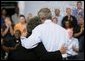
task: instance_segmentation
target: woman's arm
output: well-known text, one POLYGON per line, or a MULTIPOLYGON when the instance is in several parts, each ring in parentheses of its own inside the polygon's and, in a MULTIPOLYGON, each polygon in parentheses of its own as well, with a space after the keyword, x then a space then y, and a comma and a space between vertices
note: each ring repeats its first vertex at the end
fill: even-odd
POLYGON ((2 48, 4 51, 9 52, 9 47, 3 45, 2 48))
POLYGON ((14 35, 14 31, 11 25, 10 27, 10 31, 11 35, 14 35))
POLYGON ((81 28, 80 32, 74 34, 74 37, 77 37, 81 35, 83 31, 83 28, 81 28))
POLYGON ((9 28, 8 24, 7 27, 3 33, 2 36, 6 35, 9 29, 9 28))

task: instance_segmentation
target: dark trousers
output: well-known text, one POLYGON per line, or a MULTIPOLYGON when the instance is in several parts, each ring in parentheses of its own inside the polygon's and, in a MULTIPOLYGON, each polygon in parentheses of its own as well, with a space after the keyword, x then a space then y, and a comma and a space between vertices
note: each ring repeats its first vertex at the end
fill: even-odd
POLYGON ((55 51, 57 52, 49 52, 48 54, 48 52, 41 57, 40 56, 40 60, 62 60, 62 57, 60 51, 55 51))
POLYGON ((42 43, 38 43, 40 44, 35 48, 34 52, 38 59, 41 60, 62 60, 62 56, 60 52, 61 51, 51 52, 47 52, 43 44, 42 43))
POLYGON ((30 50, 29 49, 27 50, 22 47, 18 48, 19 49, 15 51, 11 54, 11 58, 13 58, 10 60, 62 60, 62 56, 60 52, 61 51, 51 52, 47 52, 43 44, 41 43, 39 43, 38 46, 30 50))
POLYGON ((84 53, 79 53, 78 55, 72 56, 67 57, 68 60, 84 60, 84 53))
POLYGON ((84 36, 81 36, 79 39, 79 51, 82 52, 84 51, 84 36))
POLYGON ((66 58, 69 60, 77 60, 77 55, 73 56, 70 56, 66 58))
POLYGON ((37 60, 36 56, 33 52, 33 49, 25 49, 24 47, 20 46, 16 49, 16 50, 9 53, 9 59, 7 60, 37 60))

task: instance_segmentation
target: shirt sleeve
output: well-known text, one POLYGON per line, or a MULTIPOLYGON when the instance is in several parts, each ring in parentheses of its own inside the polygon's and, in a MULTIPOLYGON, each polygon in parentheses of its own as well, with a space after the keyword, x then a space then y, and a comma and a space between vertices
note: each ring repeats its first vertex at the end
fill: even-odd
POLYGON ((64 29, 64 31, 60 31, 64 33, 60 35, 63 36, 60 40, 63 40, 59 42, 59 46, 58 49, 60 50, 62 46, 67 47, 68 45, 69 38, 68 35, 67 31, 64 29))
POLYGON ((32 34, 27 38, 21 38, 21 42, 22 46, 26 48, 26 49, 30 49, 36 47, 40 41, 40 31, 38 27, 36 27, 32 32, 32 34))
POLYGON ((66 30, 66 36, 64 36, 66 40, 65 41, 65 47, 68 47, 68 43, 69 39, 68 32, 66 30))
POLYGON ((78 48, 79 48, 79 44, 78 39, 75 39, 75 47, 78 48))
POLYGON ((76 9, 72 9, 72 14, 74 17, 77 13, 76 12, 77 10, 76 9))

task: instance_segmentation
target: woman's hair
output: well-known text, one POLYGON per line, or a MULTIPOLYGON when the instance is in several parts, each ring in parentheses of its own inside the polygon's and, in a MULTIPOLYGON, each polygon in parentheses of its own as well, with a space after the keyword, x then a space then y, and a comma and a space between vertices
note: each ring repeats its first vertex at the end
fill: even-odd
POLYGON ((25 16, 23 15, 18 16, 20 17, 24 17, 25 19, 25 16))
POLYGON ((70 20, 66 21, 65 22, 64 27, 66 28, 65 24, 66 24, 67 21, 69 24, 69 28, 73 28, 73 25, 72 21, 68 21, 70 20))

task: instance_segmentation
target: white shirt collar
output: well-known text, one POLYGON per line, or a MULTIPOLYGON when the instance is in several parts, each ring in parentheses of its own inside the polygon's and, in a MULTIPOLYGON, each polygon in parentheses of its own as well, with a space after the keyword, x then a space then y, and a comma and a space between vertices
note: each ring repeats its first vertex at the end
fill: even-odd
POLYGON ((46 19, 44 23, 47 23, 52 22, 50 19, 46 19))

